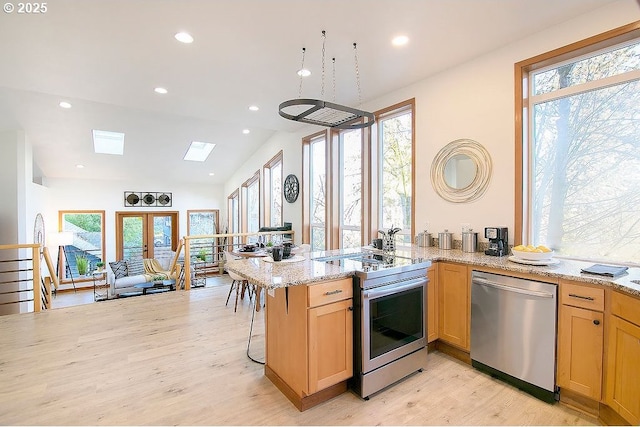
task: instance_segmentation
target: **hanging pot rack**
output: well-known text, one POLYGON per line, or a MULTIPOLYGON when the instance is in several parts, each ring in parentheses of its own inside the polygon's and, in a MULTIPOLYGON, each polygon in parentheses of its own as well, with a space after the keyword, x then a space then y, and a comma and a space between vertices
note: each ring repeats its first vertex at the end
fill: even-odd
MULTIPOLYGON (((339 129, 359 129, 372 126, 376 120, 373 113, 320 99, 302 98, 302 75, 300 81, 298 98, 285 101, 279 105, 279 113, 281 117, 294 121, 339 129)), ((355 63, 356 79, 358 90, 359 100, 361 103, 361 94, 357 50, 357 44, 353 43, 355 63)), ((322 31, 323 42, 322 47, 322 83, 321 96, 324 96, 325 46, 326 32, 322 31)), ((333 87, 335 100, 335 58, 333 58, 333 87)), ((302 48, 302 69, 304 69, 305 48, 302 48)))

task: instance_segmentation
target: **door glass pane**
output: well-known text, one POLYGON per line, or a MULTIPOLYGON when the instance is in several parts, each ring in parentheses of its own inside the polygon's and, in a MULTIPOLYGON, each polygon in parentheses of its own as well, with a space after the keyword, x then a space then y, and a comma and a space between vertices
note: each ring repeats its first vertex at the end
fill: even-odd
POLYGON ((143 243, 143 220, 142 216, 128 216, 122 218, 122 229, 123 255, 123 259, 140 259, 144 258, 143 253, 144 246, 143 243))
POLYGON ((172 227, 171 216, 159 216, 153 215, 153 222, 154 236, 153 247, 154 245, 153 253, 153 257, 158 258, 166 257, 171 255, 172 241, 172 227))

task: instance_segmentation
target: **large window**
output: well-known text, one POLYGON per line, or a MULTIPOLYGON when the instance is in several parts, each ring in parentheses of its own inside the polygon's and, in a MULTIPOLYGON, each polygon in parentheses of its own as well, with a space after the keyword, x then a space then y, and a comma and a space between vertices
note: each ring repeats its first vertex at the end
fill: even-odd
POLYGON ((258 170, 253 176, 242 185, 243 226, 241 232, 258 232, 260 225, 260 174, 258 170))
POLYGON ((401 228, 401 232, 396 234, 399 245, 410 243, 413 235, 414 209, 414 100, 411 99, 375 113, 377 123, 370 128, 342 130, 328 130, 303 138, 303 241, 311 243, 313 250, 345 248, 365 245, 378 235, 378 229, 401 228))
POLYGON ((385 230, 395 227, 402 229, 397 235, 399 242, 411 243, 413 217, 412 201, 412 170, 413 148, 413 115, 411 106, 406 106, 381 115, 378 120, 379 166, 379 183, 378 187, 380 204, 380 211, 379 225, 385 230))
POLYGON ((340 132, 339 142, 340 148, 340 214, 339 218, 340 224, 340 236, 341 248, 346 248, 362 246, 362 183, 363 179, 362 158, 362 129, 350 130, 340 132))
MULTIPOLYGON (((227 215, 228 223, 226 231, 230 233, 240 233, 240 210, 239 191, 237 188, 232 194, 228 196, 227 209, 227 215)), ((238 237, 234 237, 232 243, 236 245, 240 243, 238 237)))
POLYGON ((615 31, 560 50, 561 57, 551 53, 533 63, 521 65, 523 85, 521 95, 522 133, 521 166, 522 204, 517 211, 522 216, 516 219, 516 224, 520 223, 522 242, 534 244, 545 244, 561 255, 583 259, 623 262, 637 261, 640 257, 640 190, 640 71, 640 39, 629 40, 631 32, 622 32, 625 40, 620 43, 620 31, 615 31))
POLYGON ((265 226, 281 226, 283 222, 282 216, 283 194, 282 181, 283 183, 283 165, 282 163, 283 155, 281 151, 264 166, 265 198, 265 226))
POLYGON ((311 239, 310 243, 313 250, 323 250, 327 249, 326 240, 326 220, 327 214, 326 210, 327 196, 326 140, 326 136, 322 135, 311 140, 309 154, 310 173, 309 180, 311 197, 309 210, 311 219, 310 226, 310 235, 311 239))
POLYGON ((105 262, 104 253, 105 248, 104 239, 104 211, 59 211, 59 229, 61 233, 57 237, 59 241, 58 278, 64 281, 71 280, 94 270, 96 262, 105 262), (88 271, 78 271, 78 258, 86 258, 88 262, 88 271))

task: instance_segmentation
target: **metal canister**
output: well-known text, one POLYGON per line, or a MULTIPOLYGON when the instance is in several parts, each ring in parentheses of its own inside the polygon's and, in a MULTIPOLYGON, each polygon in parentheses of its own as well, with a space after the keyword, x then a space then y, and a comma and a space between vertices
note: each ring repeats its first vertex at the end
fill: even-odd
POLYGON ((418 233, 416 237, 416 244, 420 247, 429 247, 431 244, 431 233, 429 233, 425 231, 425 232, 418 233))
POLYGON ((476 252, 477 250, 478 232, 473 232, 470 228, 469 231, 462 232, 462 252, 476 252))
POLYGON ((438 243, 439 249, 443 249, 447 250, 452 249, 453 245, 453 237, 452 233, 445 229, 445 231, 438 234, 438 243))

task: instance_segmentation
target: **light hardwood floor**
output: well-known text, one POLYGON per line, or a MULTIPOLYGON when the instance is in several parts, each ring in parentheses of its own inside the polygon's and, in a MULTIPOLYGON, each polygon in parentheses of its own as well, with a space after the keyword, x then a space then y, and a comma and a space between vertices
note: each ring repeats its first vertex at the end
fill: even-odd
MULTIPOLYGON (((232 304, 225 308, 228 284, 218 286, 128 298, 54 309, 47 312, 0 316, 0 425, 377 425, 593 425, 594 420, 559 404, 546 404, 438 352, 429 353, 427 369, 364 401, 349 392, 300 414, 263 374, 263 367, 249 360, 245 354, 252 312, 248 300, 239 305, 235 314, 232 304)), ((255 317, 251 354, 258 359, 264 357, 264 319, 261 311, 255 317)))

